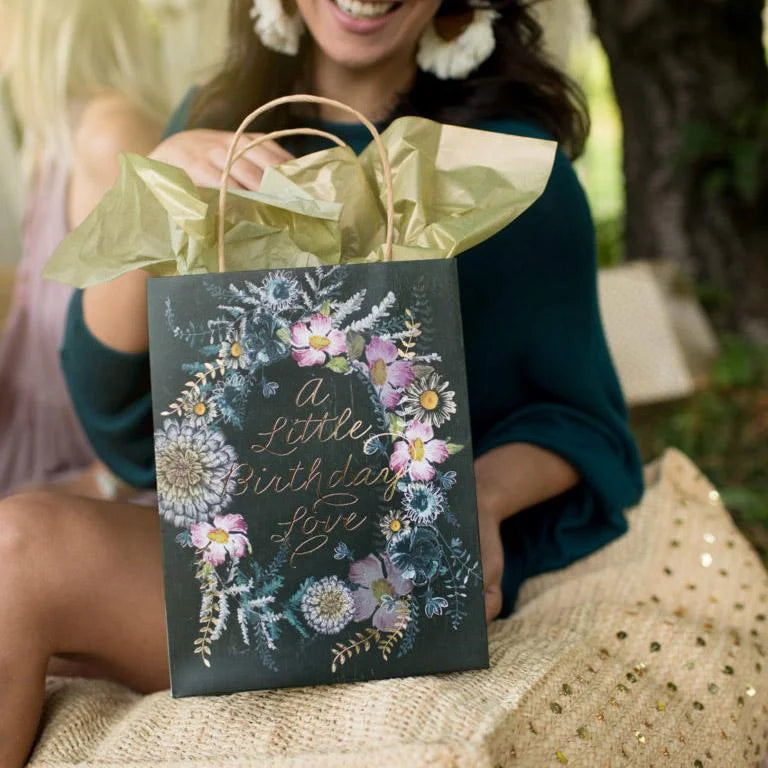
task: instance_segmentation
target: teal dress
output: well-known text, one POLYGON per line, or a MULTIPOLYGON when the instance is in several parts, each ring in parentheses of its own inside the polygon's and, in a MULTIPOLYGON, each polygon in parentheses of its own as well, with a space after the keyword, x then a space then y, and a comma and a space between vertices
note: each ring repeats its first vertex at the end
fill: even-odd
MULTIPOLYGON (((566 155, 559 151, 545 194, 528 211, 495 236, 457 258, 465 342, 470 411, 475 457, 506 443, 530 443, 562 456, 579 471, 580 483, 570 491, 517 514, 501 525, 505 554, 503 616, 511 612, 521 583, 530 576, 566 566, 626 532, 625 509, 637 503, 643 491, 641 465, 627 422, 627 412, 602 329, 597 297, 594 227, 584 192, 566 155)), ((148 354, 122 354, 104 346, 91 335, 84 323, 81 292, 75 292, 70 308, 62 353, 63 368, 77 412, 97 454, 121 479, 136 487, 151 488, 155 482, 148 354)), ((542 130, 528 123, 496 119, 472 127, 532 137, 549 138, 542 130)), ((322 124, 360 152, 369 141, 365 128, 344 124, 322 124)), ((183 129, 188 111, 185 102, 170 123, 168 134, 183 129)))

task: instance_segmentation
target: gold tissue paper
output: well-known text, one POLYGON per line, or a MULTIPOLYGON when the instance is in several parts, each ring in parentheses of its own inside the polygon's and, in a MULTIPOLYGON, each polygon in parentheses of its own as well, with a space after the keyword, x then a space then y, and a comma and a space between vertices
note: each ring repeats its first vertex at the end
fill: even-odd
MULTIPOLYGON (((395 209, 394 261, 453 257, 492 236, 526 210, 543 193, 553 168, 556 142, 439 124, 422 118, 408 117, 395 120, 381 136, 392 168, 395 209)), ((381 164, 374 145, 368 146, 359 157, 344 146, 321 151, 266 169, 259 192, 228 190, 225 235, 228 271, 300 267, 383 260, 386 216, 381 164)), ((44 276, 81 288, 104 282, 136 269, 144 269, 156 277, 217 272, 218 189, 197 188, 184 170, 130 153, 121 157, 121 176, 88 218, 62 242, 47 266, 44 276)))

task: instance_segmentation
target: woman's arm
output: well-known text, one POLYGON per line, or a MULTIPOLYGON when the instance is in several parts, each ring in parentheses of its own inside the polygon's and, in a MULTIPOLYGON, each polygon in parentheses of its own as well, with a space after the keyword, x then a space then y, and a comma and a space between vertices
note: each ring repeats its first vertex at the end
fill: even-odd
MULTIPOLYGON (((75 228, 85 219, 119 176, 119 154, 129 152, 139 154, 149 153, 159 142, 162 128, 141 112, 125 95, 109 94, 94 99, 86 106, 79 120, 74 137, 74 151, 68 196, 68 216, 70 227, 75 228)), ((99 340, 106 342, 113 341, 116 349, 125 352, 142 351, 141 338, 146 336, 146 301, 143 273, 133 273, 105 290, 95 289, 84 297, 84 311, 88 326, 97 330, 99 340)))
POLYGON ((547 190, 531 209, 489 241, 458 258, 472 424, 475 449, 482 552, 487 591, 488 616, 510 613, 521 582, 536 574, 563 567, 592 552, 627 530, 624 510, 638 501, 643 485, 638 453, 628 427, 626 410, 601 325, 597 294, 594 231, 586 199, 568 159, 560 151, 547 190))
MULTIPOLYGON (((115 182, 119 173, 119 155, 123 152, 147 153, 159 140, 161 127, 138 109, 127 97, 116 93, 102 95, 91 100, 81 112, 74 128, 72 157, 69 172, 66 204, 68 227, 72 229, 79 225, 90 213, 110 186, 115 182)), ((100 498, 114 498, 133 491, 120 485, 100 462, 94 462, 88 469, 55 483, 55 488, 72 494, 100 498)), ((113 303, 112 309, 114 313, 123 312, 120 295, 113 303)))
MULTIPOLYGON (((134 354, 145 352, 148 348, 146 289, 147 272, 134 271, 108 283, 86 289, 83 296, 83 312, 86 326, 98 341, 110 348, 123 353, 134 354)), ((218 187, 233 134, 221 131, 196 130, 177 134, 165 140, 150 153, 153 159, 183 168, 198 186, 218 187)), ((230 187, 253 190, 258 188, 264 167, 289 160, 292 156, 274 142, 269 142, 252 150, 233 167, 230 187)), ((256 135, 250 134, 241 139, 241 147, 256 135)), ((145 146, 141 154, 148 154, 153 146, 145 146)))
POLYGON ((478 501, 499 523, 520 511, 565 492, 579 483, 579 475, 572 465, 556 454, 532 444, 514 443, 500 446, 481 456, 475 463, 475 471, 478 488, 478 501))
MULTIPOLYGON (((146 295, 147 273, 137 270, 111 282, 76 292, 70 306, 62 354, 62 365, 75 408, 82 424, 96 452, 116 477, 133 487, 152 488, 155 482, 153 453, 146 295)), ((232 134, 224 132, 191 131, 174 135, 161 143, 152 153, 152 158, 183 168, 198 185, 218 185, 232 134)), ((232 186, 254 186, 259 183, 262 168, 266 165, 284 161, 290 156, 276 145, 263 145, 238 163, 232 186)))
POLYGON ((501 584, 504 567, 504 554, 500 528, 502 522, 521 511, 566 492, 580 481, 575 469, 557 454, 531 444, 511 443, 493 449, 476 460, 475 469, 477 488, 478 519, 483 565, 485 588, 486 618, 489 622, 501 612, 502 604, 501 584))

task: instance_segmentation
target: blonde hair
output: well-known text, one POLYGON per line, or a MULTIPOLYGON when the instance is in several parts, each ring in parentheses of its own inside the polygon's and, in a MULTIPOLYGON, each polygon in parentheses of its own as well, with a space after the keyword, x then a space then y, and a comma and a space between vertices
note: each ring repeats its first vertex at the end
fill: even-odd
POLYGON ((164 80, 158 29, 138 0, 0 0, 10 14, 9 45, 3 68, 9 84, 13 108, 24 138, 25 165, 39 161, 43 155, 69 151, 71 144, 71 108, 104 93, 120 93, 133 101, 138 109, 158 121, 165 119, 170 111, 164 80))

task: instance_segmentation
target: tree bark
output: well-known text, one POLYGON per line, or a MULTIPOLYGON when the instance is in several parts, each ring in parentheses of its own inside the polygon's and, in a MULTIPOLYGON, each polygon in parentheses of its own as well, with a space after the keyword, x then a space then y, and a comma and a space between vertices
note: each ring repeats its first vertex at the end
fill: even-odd
POLYGON ((626 233, 629 259, 666 259, 677 263, 699 286, 716 325, 723 330, 735 330, 768 341, 768 68, 762 38, 762 0, 589 0, 599 35, 609 57, 616 96, 623 116, 627 212, 626 233))

